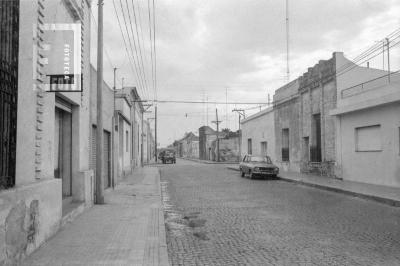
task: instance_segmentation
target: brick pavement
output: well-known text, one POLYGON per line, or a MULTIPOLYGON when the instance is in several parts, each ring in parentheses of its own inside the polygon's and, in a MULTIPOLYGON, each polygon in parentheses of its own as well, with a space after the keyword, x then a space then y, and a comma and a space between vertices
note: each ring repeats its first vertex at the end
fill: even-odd
POLYGON ((400 209, 375 202, 277 180, 253 180, 241 178, 239 174, 219 165, 207 165, 178 161, 178 165, 161 167, 161 175, 169 257, 171 265, 364 265, 400 265, 400 209))
POLYGON ((163 211, 161 204, 159 174, 157 168, 147 167, 135 171, 133 176, 129 177, 118 185, 115 189, 106 191, 105 196, 106 205, 96 205, 84 213, 72 222, 64 227, 59 233, 24 261, 23 265, 168 265, 168 257, 166 245, 163 211))

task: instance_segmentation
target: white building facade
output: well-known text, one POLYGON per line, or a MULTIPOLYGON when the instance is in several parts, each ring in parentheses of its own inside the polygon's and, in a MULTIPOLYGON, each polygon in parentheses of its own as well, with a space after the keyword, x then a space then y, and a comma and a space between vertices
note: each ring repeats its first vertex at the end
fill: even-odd
MULTIPOLYGON (((340 176, 345 180, 396 187, 400 187, 400 81, 399 73, 389 75, 384 71, 373 69, 369 69, 370 75, 366 76, 356 75, 362 67, 356 67, 355 70, 338 78, 337 108, 330 113, 336 117, 336 157, 340 176)), ((341 62, 342 65, 349 62, 341 62)))
POLYGON ((245 154, 250 154, 262 156, 267 155, 271 157, 272 161, 276 162, 275 153, 275 138, 274 115, 274 111, 272 107, 271 107, 255 114, 250 116, 245 119, 241 121, 241 129, 242 133, 241 142, 241 158, 243 158, 245 154))

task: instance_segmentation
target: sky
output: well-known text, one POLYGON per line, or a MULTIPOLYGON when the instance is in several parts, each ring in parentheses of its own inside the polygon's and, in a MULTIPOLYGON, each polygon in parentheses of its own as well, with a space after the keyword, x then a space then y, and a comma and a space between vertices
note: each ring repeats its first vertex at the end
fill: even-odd
MULTIPOLYGON (((155 0, 155 34, 157 90, 154 90, 152 72, 148 4, 148 0, 104 0, 104 79, 112 88, 113 80, 113 67, 117 68, 117 90, 122 86, 137 86, 142 100, 168 100, 211 101, 238 103, 267 103, 269 94, 272 101, 274 91, 287 83, 286 68, 286 6, 283 0, 155 0), (138 54, 143 62, 142 79, 138 82, 134 70, 134 64, 127 55, 133 45, 133 40, 125 46, 116 14, 118 14, 124 34, 126 29, 120 5, 125 11, 128 33, 136 34, 132 5, 134 3, 139 35, 138 54), (132 23, 132 30, 129 23, 127 7, 129 7, 132 23), (116 12, 113 3, 115 1, 116 12)), ((290 80, 295 79, 321 60, 331 58, 334 51, 342 51, 347 58, 352 59, 400 27, 400 0, 289 0, 289 58, 290 80)), ((246 116, 254 113, 267 106, 240 104, 194 104, 158 103, 158 141, 161 148, 183 137, 186 132, 198 133, 198 128, 204 125, 215 126, 211 121, 216 120, 216 108, 222 128, 238 129, 238 114, 231 111, 235 108, 247 109, 246 116)), ((97 0, 92 3, 91 62, 96 67, 97 13, 97 0)), ((398 45, 390 51, 391 70, 400 69, 400 50, 398 45)), ((382 69, 382 55, 370 61, 370 67, 382 69)), ((154 118, 154 109, 151 107, 145 117, 154 118)))

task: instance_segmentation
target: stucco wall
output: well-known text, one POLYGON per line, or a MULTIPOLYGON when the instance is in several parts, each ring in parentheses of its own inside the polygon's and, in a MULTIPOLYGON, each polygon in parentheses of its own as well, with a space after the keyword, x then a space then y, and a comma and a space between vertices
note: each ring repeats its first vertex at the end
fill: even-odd
POLYGON ((274 112, 272 108, 270 108, 254 115, 248 118, 241 123, 242 135, 242 142, 241 157, 243 158, 246 153, 247 155, 248 147, 248 139, 251 138, 252 140, 252 153, 255 155, 261 155, 261 142, 267 142, 267 155, 271 157, 274 162, 276 161, 275 146, 275 133, 274 112))
MULTIPOLYGON (((62 180, 54 178, 54 139, 55 107, 55 93, 36 89, 33 84, 40 84, 42 67, 36 61, 35 43, 40 40, 33 33, 34 26, 38 21, 38 17, 43 15, 42 23, 74 23, 61 0, 49 1, 42 1, 39 7, 38 1, 22 0, 20 6, 19 64, 18 75, 17 147, 16 162, 16 188, 0 191, 0 264, 18 265, 19 260, 36 249, 58 230, 62 216, 62 180), (37 80, 33 79, 35 72, 37 80)), ((72 146, 72 166, 73 186, 75 186, 74 179, 79 178, 88 170, 89 160, 89 128, 90 124, 89 115, 89 82, 90 72, 87 64, 83 64, 83 92, 63 93, 57 94, 73 105, 72 114, 73 118, 72 129, 73 133, 72 146)), ((83 39, 83 62, 89 62, 89 29, 90 21, 88 7, 84 0, 83 39)), ((74 199, 85 199, 84 195, 75 195, 74 199)), ((78 193, 87 193, 86 187, 78 193)))
POLYGON ((300 133, 299 116, 300 111, 298 98, 296 98, 281 104, 275 108, 274 114, 275 128, 275 159, 278 165, 279 165, 286 171, 299 171, 300 167, 301 155, 300 133), (282 129, 286 128, 290 129, 289 130, 289 162, 282 162, 282 129))
MULTIPOLYGON (((335 161, 335 123, 334 118, 330 115, 330 111, 336 107, 336 87, 335 80, 331 79, 330 81, 317 87, 304 91, 300 93, 300 137, 299 142, 305 137, 309 137, 310 141, 310 145, 317 142, 314 130, 312 127, 312 123, 313 115, 317 114, 321 114, 321 144, 322 160, 335 161)), ((308 147, 302 147, 302 154, 308 147)))
POLYGON ((0 192, 0 265, 18 265, 23 258, 31 253, 58 231, 62 216, 61 179, 46 179, 20 187, 17 189, 12 189, 0 192))
POLYGON ((338 141, 340 142, 338 154, 341 158, 342 163, 343 179, 381 185, 400 187, 400 149, 399 145, 400 129, 400 102, 396 103, 360 111, 344 114, 338 118, 340 124, 338 141), (381 135, 382 151, 372 152, 355 152, 355 128, 357 127, 381 124, 381 135))
POLYGON ((37 70, 33 68, 33 48, 35 44, 33 37, 33 25, 37 23, 38 15, 38 5, 37 1, 20 1, 20 14, 19 21, 20 25, 19 38, 19 46, 18 73, 23 73, 18 75, 18 99, 17 122, 17 136, 16 159, 16 186, 32 182, 35 180, 35 163, 36 141, 35 134, 37 130, 36 123, 37 97, 37 93, 34 89, 33 72, 37 70))
POLYGON ((131 168, 130 161, 130 153, 132 136, 131 133, 131 129, 130 124, 128 124, 124 119, 123 122, 123 128, 122 126, 124 138, 123 145, 123 147, 121 147, 123 150, 123 162, 124 168, 123 166, 124 171, 130 172, 131 168), (128 136, 125 135, 127 134, 128 136))
MULTIPOLYGON (((102 95, 103 99, 103 126, 104 130, 111 132, 112 130, 112 121, 114 106, 114 93, 112 89, 104 81, 103 83, 102 95)), ((96 126, 97 122, 97 72, 92 65, 90 68, 91 72, 90 87, 90 110, 91 124, 96 126)))
MULTIPOLYGON (((219 147, 220 161, 222 162, 226 161, 227 162, 238 162, 239 160, 239 137, 230 137, 232 138, 224 139, 220 139, 219 142, 219 147)), ((213 153, 215 157, 213 158, 214 162, 218 158, 216 156, 218 152, 217 147, 217 140, 214 140, 212 144, 212 153, 213 153)))

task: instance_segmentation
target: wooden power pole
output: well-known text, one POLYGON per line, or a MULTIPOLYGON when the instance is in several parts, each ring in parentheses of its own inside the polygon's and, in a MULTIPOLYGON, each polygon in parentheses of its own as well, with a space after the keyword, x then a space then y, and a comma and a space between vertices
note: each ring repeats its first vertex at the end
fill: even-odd
POLYGON ((391 82, 390 77, 391 79, 390 75, 391 77, 390 66, 390 53, 389 49, 390 49, 389 45, 390 43, 389 38, 386 38, 387 52, 387 57, 388 73, 388 79, 389 83, 391 82))
POLYGON ((97 115, 96 146, 96 204, 104 204, 103 185, 102 171, 103 165, 103 133, 102 100, 103 71, 103 0, 98 0, 98 40, 97 63, 97 115))
POLYGON ((219 120, 218 119, 218 111, 216 107, 216 121, 212 121, 212 123, 215 123, 217 127, 217 160, 219 163, 220 159, 219 144, 219 123, 223 122, 219 120))
POLYGON ((242 154, 241 147, 242 138, 241 129, 241 117, 245 118, 245 110, 243 109, 235 109, 231 111, 233 112, 237 112, 239 114, 239 118, 238 120, 239 124, 238 128, 240 129, 238 131, 239 135, 239 161, 241 161, 241 152, 242 154))
POLYGON ((157 145, 158 147, 157 140, 157 105, 155 105, 155 161, 156 163, 158 159, 157 158, 157 145))
POLYGON ((115 143, 115 136, 116 116, 116 111, 115 113, 116 107, 116 98, 115 100, 116 94, 116 73, 117 69, 118 68, 114 67, 113 77, 113 109, 112 124, 111 137, 112 155, 112 159, 111 163, 112 167, 111 166, 112 172, 112 184, 113 190, 115 187, 115 178, 116 180, 115 173, 115 157, 116 159, 115 152, 115 148, 116 150, 115 143))

